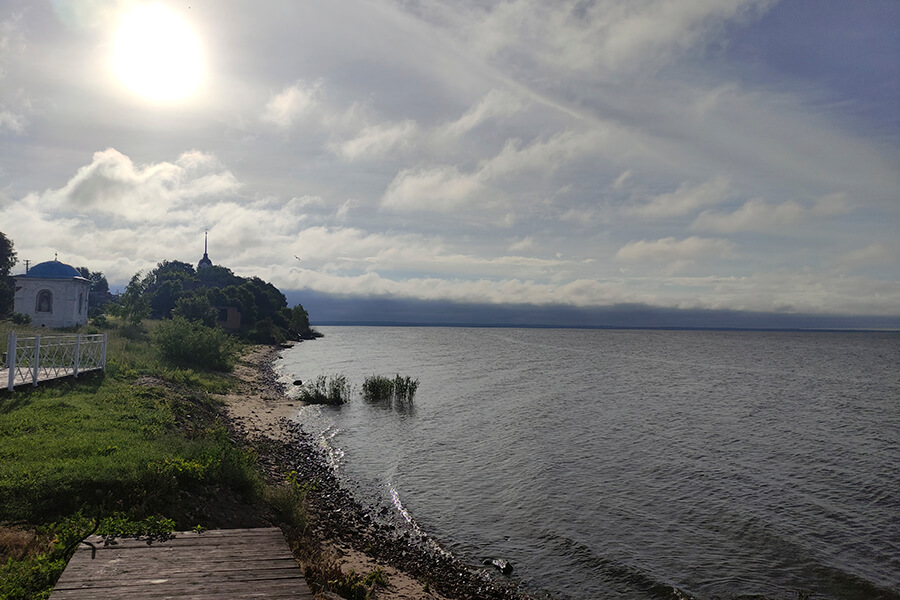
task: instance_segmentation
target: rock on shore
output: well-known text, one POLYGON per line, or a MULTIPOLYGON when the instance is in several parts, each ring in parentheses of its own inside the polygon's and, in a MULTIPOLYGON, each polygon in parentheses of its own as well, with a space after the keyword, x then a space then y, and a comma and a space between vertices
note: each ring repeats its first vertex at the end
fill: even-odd
POLYGON ((283 474, 292 470, 297 472, 299 480, 310 482, 307 498, 313 528, 321 547, 343 570, 364 573, 378 567, 388 575, 389 587, 378 592, 378 597, 399 600, 483 599, 488 600, 530 600, 515 582, 499 575, 496 569, 468 565, 417 536, 401 531, 380 519, 342 486, 316 441, 291 419, 297 409, 296 402, 288 398, 272 367, 281 348, 276 346, 258 346, 246 354, 234 371, 239 382, 238 390, 225 398, 226 408, 236 433, 246 439, 267 438, 270 443, 255 445, 266 449, 260 456, 260 464, 272 479, 283 478, 283 474))

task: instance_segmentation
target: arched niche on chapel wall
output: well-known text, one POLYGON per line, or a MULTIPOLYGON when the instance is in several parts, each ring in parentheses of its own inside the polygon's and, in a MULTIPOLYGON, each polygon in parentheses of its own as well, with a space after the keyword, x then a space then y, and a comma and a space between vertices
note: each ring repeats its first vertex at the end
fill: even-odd
POLYGON ((36 296, 35 311, 38 313, 53 313, 53 293, 49 290, 45 289, 39 291, 36 296))

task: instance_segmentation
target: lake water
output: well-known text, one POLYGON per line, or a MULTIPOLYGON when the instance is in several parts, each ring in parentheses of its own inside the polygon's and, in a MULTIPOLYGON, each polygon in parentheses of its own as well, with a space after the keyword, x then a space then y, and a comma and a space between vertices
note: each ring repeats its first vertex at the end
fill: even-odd
POLYGON ((452 328, 321 327, 326 337, 287 349, 277 366, 285 381, 342 373, 359 389, 367 375, 409 375, 421 382, 412 408, 367 404, 358 393, 342 408, 310 406, 300 409, 296 418, 327 447, 344 482, 363 502, 386 506, 395 521, 426 533, 444 548, 473 565, 498 556, 514 563, 514 575, 529 592, 559 599, 735 598, 746 594, 796 600, 800 589, 822 599, 900 599, 900 334, 452 328))

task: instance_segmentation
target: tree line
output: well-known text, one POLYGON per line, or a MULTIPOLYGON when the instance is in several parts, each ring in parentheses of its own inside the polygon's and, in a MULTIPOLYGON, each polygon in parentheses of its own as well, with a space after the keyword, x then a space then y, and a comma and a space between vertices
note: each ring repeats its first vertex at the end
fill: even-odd
POLYGON ((224 266, 212 266, 196 269, 188 262, 164 260, 146 274, 136 273, 116 303, 110 307, 112 313, 136 324, 145 318, 165 319, 177 316, 209 326, 215 325, 219 319, 220 311, 226 307, 235 307, 241 315, 240 335, 252 341, 263 343, 276 343, 291 339, 306 339, 318 335, 310 326, 307 311, 299 304, 289 309, 285 296, 274 285, 257 277, 240 277, 224 266))
MULTIPOLYGON (((228 268, 215 265, 197 269, 191 264, 175 260, 164 260, 147 273, 138 272, 131 279, 124 292, 116 299, 109 294, 109 286, 104 274, 81 267, 76 268, 91 284, 91 295, 112 300, 91 308, 92 317, 101 319, 104 312, 122 318, 135 327, 144 319, 167 319, 178 317, 212 327, 220 321, 220 311, 233 306, 240 314, 240 328, 233 332, 248 340, 259 343, 278 343, 291 339, 307 339, 319 335, 310 325, 307 311, 299 304, 289 309, 286 298, 274 285, 257 277, 244 277, 236 275, 228 268)), ((12 241, 0 231, 0 318, 12 314, 14 291, 8 276, 17 259, 12 241)))

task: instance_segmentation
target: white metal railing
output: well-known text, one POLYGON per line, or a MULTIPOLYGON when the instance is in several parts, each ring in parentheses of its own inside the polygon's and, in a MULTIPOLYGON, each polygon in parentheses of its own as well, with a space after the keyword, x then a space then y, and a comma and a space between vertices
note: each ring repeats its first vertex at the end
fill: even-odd
POLYGON ((105 371, 106 361, 106 334, 51 335, 18 338, 11 330, 9 337, 7 352, 8 388, 11 392, 15 385, 30 383, 36 386, 39 380, 52 379, 70 375, 77 377, 79 373, 101 369, 105 371))

